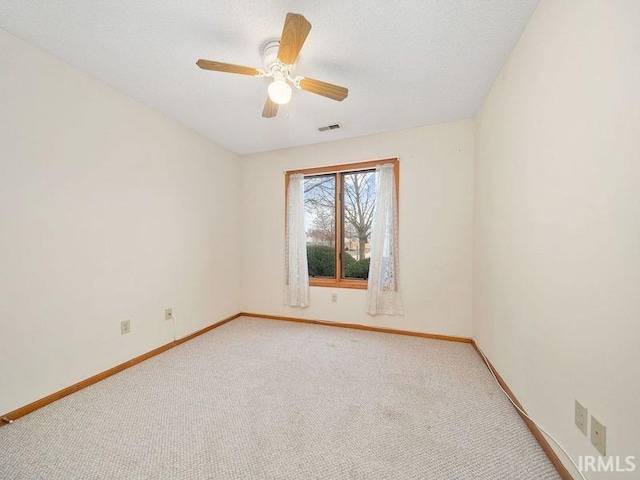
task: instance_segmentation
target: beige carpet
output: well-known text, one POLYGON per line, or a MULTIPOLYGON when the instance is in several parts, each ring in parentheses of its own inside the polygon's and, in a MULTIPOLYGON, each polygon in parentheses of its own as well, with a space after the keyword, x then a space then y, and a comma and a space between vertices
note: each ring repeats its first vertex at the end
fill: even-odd
POLYGON ((439 479, 539 480, 559 478, 544 454, 470 345, 379 333, 276 321, 241 318, 0 428, 0 479, 439 479))

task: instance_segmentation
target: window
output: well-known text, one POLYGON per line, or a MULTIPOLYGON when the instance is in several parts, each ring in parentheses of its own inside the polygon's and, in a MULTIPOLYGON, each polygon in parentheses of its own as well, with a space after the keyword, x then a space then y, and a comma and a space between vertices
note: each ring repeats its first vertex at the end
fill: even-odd
POLYGON ((376 185, 376 166, 385 163, 394 163, 396 183, 398 178, 398 159, 386 159, 376 161, 292 171, 287 172, 286 179, 287 186, 291 173, 303 173, 304 177, 305 228, 307 238, 307 257, 310 286, 322 286, 366 289, 369 270, 369 242, 375 205, 376 185))

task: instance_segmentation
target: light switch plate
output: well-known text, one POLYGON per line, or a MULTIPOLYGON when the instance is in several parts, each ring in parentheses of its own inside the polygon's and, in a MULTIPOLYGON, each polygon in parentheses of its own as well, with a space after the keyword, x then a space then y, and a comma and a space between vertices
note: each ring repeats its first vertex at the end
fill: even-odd
POLYGON ((606 426, 602 425, 592 414, 591 419, 591 442, 602 455, 606 457, 606 426))
POLYGON ((575 401, 575 424, 582 433, 587 437, 588 410, 588 409, 580 404, 576 399, 575 401))
POLYGON ((123 320, 125 321, 121 321, 121 335, 127 334, 130 333, 130 327, 131 329, 130 320, 123 320))

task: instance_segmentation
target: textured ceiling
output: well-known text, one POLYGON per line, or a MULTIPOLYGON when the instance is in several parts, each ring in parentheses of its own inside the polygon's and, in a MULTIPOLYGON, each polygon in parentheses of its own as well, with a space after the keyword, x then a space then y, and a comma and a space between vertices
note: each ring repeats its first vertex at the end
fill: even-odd
POLYGON ((474 116, 533 12, 539 0, 402 0, 373 2, 364 0, 284 1, 244 0, 196 0, 185 2, 162 0, 0 0, 0 27, 191 128, 239 154, 244 154, 451 121, 474 116), (341 103, 294 89, 293 99, 274 120, 260 117, 268 85, 265 79, 199 70, 194 61, 201 58, 261 68, 261 47, 267 39, 279 38, 286 12, 302 13, 313 26, 293 73, 349 87, 349 97, 341 103), (345 129, 318 133, 317 127, 339 122, 345 129))

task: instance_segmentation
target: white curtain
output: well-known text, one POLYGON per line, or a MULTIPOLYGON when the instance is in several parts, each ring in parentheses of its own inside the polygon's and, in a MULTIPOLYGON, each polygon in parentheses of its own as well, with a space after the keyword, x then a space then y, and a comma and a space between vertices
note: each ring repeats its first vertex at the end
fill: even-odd
POLYGON ((370 266, 368 282, 367 313, 374 315, 382 314, 389 315, 402 315, 403 311, 398 277, 399 273, 398 240, 398 217, 395 176, 393 164, 386 164, 376 167, 376 202, 371 233, 370 250, 370 266))
POLYGON ((297 307, 307 307, 309 303, 309 285, 306 244, 304 201, 304 176, 300 174, 291 174, 289 181, 287 199, 286 237, 285 254, 285 271, 284 304, 297 307))

